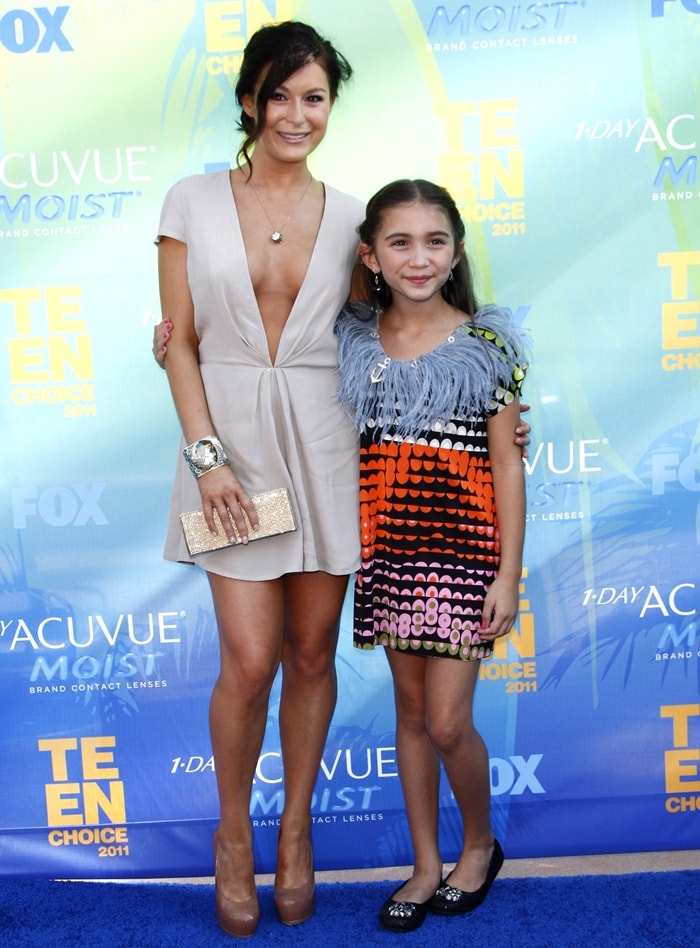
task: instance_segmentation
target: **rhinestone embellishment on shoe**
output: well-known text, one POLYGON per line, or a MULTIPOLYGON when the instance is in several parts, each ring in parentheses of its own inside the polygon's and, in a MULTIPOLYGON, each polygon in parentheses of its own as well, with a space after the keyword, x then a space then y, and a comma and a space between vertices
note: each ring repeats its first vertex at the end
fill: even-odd
POLYGON ((416 911, 417 905, 414 903, 402 901, 394 902, 387 908, 387 914, 393 917, 400 918, 412 918, 416 911))
POLYGON ((452 886, 446 885, 437 890, 436 895, 447 901, 454 902, 459 901, 463 894, 461 890, 452 886))

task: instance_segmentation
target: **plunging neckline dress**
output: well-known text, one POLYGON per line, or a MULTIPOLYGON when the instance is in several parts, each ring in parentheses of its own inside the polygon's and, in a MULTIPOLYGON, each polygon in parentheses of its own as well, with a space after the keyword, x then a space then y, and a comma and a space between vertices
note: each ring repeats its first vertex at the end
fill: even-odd
POLYGON ((214 426, 235 473, 249 494, 286 487, 291 495, 297 527, 295 532, 190 558, 184 541, 178 515, 202 507, 199 489, 182 456, 183 438, 179 447, 164 556, 172 561, 193 562, 220 575, 251 580, 273 579, 289 572, 321 570, 338 576, 352 573, 359 565, 357 436, 337 399, 337 343, 332 327, 348 295, 358 242, 357 229, 365 210, 358 200, 326 185, 324 212, 307 272, 281 335, 276 360, 272 363, 265 331, 248 268, 244 244, 228 170, 183 178, 166 194, 158 233, 187 243, 187 270, 199 343, 200 369, 214 426))

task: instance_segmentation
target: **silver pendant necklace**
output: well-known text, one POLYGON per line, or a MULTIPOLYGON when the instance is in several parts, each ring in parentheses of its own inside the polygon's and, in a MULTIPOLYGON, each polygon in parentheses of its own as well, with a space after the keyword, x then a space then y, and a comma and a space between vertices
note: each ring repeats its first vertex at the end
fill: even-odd
POLYGON ((271 236, 272 243, 279 244, 283 241, 283 230, 299 208, 307 193, 313 180, 313 176, 310 176, 307 185, 298 201, 279 229, 275 228, 273 223, 259 193, 252 180, 249 181, 264 213, 273 229, 271 236))

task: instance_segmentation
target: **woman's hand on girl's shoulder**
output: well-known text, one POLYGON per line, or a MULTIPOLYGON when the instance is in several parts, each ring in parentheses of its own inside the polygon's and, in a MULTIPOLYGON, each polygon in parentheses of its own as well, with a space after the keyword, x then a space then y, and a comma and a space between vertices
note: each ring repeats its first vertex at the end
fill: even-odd
MULTIPOLYGON (((521 417, 515 431, 514 443, 521 448, 523 458, 527 458, 529 455, 528 447, 530 443, 530 436, 531 428, 530 424, 521 417)), ((521 415, 530 410, 531 405, 522 403, 519 407, 521 415)))

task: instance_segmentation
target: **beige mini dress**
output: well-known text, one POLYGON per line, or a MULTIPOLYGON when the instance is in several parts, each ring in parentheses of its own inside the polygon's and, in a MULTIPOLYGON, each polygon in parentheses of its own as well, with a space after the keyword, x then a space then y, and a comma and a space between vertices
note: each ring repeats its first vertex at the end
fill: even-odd
POLYGON ((365 213, 359 200, 326 186, 324 212, 307 273, 283 330, 276 359, 273 365, 249 272, 228 170, 183 178, 170 189, 164 201, 158 233, 186 243, 188 250, 188 280, 193 301, 202 377, 214 426, 237 476, 249 494, 286 487, 291 495, 297 531, 191 557, 185 544, 178 515, 201 507, 200 490, 182 455, 183 438, 179 448, 164 555, 167 560, 196 563, 207 571, 230 577, 251 580, 273 579, 290 572, 321 570, 338 576, 352 573, 359 565, 357 436, 343 408, 337 402, 337 345, 333 325, 347 298, 358 244, 357 227, 365 213))

